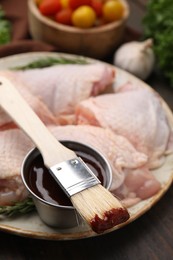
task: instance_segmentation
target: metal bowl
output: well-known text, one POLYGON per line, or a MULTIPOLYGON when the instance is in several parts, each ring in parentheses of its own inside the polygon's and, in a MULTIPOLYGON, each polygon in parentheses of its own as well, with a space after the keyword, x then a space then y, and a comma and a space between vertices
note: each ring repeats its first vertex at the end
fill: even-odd
MULTIPOLYGON (((43 199, 36 194, 31 188, 28 181, 29 171, 30 167, 32 163, 40 154, 39 150, 37 148, 33 148, 25 157, 22 165, 21 172, 22 179, 29 193, 32 197, 36 207, 38 213, 43 222, 50 226, 61 228, 71 228, 77 226, 83 225, 83 221, 80 215, 78 214, 73 206, 65 206, 51 203, 43 199)), ((90 147, 80 143, 71 141, 62 141, 61 143, 65 146, 74 151, 79 151, 89 155, 95 158, 100 164, 104 170, 104 181, 102 185, 109 190, 112 180, 112 173, 111 168, 107 160, 97 151, 90 147)))

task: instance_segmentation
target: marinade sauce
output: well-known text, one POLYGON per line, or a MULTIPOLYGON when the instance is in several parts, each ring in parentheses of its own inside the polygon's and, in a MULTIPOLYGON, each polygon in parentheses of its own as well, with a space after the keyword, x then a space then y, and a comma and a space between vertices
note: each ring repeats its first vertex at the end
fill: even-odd
MULTIPOLYGON (((44 165, 43 160, 41 155, 38 155, 32 162, 29 169, 28 180, 28 185, 33 192, 39 197, 50 203, 57 204, 64 206, 72 206, 70 199, 67 196, 63 191, 58 184, 51 175, 49 171, 44 165)), ((96 176, 101 182, 101 183, 104 187, 106 181, 104 178, 104 170, 101 164, 92 156, 80 151, 75 151, 77 155, 83 159, 86 164, 93 172, 96 176)))

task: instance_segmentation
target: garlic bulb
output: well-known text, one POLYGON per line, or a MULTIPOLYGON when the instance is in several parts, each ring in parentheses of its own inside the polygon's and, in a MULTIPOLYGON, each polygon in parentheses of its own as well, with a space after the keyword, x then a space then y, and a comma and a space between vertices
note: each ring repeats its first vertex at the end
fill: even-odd
POLYGON ((144 80, 149 76, 152 71, 154 66, 155 58, 154 53, 152 47, 153 44, 152 39, 148 39, 143 42, 139 42, 135 41, 123 44, 115 53, 114 56, 114 65, 123 69, 127 71, 144 80))

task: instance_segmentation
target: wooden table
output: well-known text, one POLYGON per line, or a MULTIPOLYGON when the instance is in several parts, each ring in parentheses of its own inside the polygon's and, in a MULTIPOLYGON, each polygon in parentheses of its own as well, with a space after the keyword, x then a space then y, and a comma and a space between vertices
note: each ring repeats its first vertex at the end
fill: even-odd
MULTIPOLYGON (((171 187, 160 201, 145 214, 134 222, 119 230, 102 236, 74 241, 53 241, 37 240, 21 237, 14 235, 0 232, 0 260, 22 260, 27 259, 29 260, 40 259, 75 260, 114 260, 118 259, 123 260, 141 260, 150 259, 155 260, 159 259, 164 260, 169 260, 173 259, 173 187, 171 187)), ((173 111, 173 89, 167 84, 165 80, 155 73, 153 73, 147 82, 157 91, 158 91, 171 108, 173 111)), ((142 0, 131 0, 132 14, 129 21, 129 25, 141 30, 141 18, 144 13, 146 1, 142 0), (140 10, 141 15, 138 14, 140 10)))

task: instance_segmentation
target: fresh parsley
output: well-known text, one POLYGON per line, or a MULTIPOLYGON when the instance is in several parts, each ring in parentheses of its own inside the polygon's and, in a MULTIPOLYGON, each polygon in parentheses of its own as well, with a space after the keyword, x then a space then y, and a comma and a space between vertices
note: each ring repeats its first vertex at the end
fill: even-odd
POLYGON ((3 10, 1 6, 0 7, 0 45, 2 45, 10 42, 11 40, 11 23, 6 19, 4 10, 3 10))
POLYGON ((158 66, 163 73, 163 74, 170 82, 173 87, 173 30, 173 4, 172 0, 149 0, 147 6, 147 10, 143 20, 144 30, 144 37, 147 38, 152 38, 154 41, 154 50, 158 64, 158 66))

